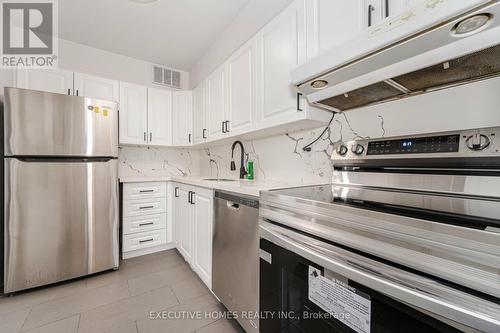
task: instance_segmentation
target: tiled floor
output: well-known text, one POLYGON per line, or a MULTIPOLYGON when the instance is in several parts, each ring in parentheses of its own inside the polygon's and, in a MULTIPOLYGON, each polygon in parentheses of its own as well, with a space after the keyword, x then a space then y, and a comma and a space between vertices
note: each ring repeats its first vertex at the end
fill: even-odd
POLYGON ((189 332, 209 333, 242 332, 240 327, 235 322, 222 319, 216 314, 223 310, 221 306, 175 250, 171 250, 122 261, 119 271, 108 272, 91 277, 15 295, 11 297, 0 298, 0 332, 5 333, 29 332, 72 333, 114 332, 118 333, 189 332), (151 311, 156 318, 161 310, 160 316, 185 319, 150 319, 151 311), (185 318, 191 315, 201 316, 198 318, 185 318))

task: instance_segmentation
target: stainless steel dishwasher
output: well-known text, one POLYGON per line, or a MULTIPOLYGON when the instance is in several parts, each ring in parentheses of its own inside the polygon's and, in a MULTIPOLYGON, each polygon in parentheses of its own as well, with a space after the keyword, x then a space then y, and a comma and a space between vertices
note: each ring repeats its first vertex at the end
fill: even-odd
POLYGON ((216 191, 215 196, 215 216, 213 241, 212 280, 213 291, 229 311, 235 311, 238 315, 237 322, 248 332, 258 332, 258 318, 250 318, 257 314, 259 306, 259 258, 258 209, 259 203, 257 198, 216 191))

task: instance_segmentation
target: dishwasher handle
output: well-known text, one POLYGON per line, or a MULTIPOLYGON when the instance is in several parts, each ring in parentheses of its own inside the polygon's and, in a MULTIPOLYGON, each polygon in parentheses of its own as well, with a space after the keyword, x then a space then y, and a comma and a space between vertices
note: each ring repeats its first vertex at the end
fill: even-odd
POLYGON ((232 210, 237 211, 240 209, 240 204, 238 203, 233 202, 229 201, 226 202, 228 209, 232 210))

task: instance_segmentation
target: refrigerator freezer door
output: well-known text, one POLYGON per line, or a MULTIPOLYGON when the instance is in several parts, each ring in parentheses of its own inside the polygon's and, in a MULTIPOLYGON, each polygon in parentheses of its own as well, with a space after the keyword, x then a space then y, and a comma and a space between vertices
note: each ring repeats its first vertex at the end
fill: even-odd
POLYGON ((22 290, 69 279, 117 267, 119 263, 118 242, 118 197, 117 160, 80 162, 62 161, 41 162, 25 161, 14 158, 5 158, 5 248, 4 259, 5 263, 4 286, 6 293, 22 290))
POLYGON ((4 114, 5 156, 105 156, 116 157, 118 153, 118 115, 117 104, 113 102, 59 94, 14 88, 5 88, 5 97, 4 114))

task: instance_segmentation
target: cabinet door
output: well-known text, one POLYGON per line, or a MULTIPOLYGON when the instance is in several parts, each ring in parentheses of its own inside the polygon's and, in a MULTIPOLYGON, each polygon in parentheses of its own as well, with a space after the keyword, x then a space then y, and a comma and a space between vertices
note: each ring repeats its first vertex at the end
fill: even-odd
POLYGON ((212 261, 212 240, 213 234, 212 230, 213 216, 213 196, 210 194, 203 194, 195 193, 194 197, 193 214, 194 227, 195 261, 195 269, 200 277, 210 289, 211 287, 212 261))
POLYGON ((74 95, 118 102, 119 100, 119 83, 118 81, 106 79, 89 75, 78 73, 74 73, 74 95))
POLYGON ((255 40, 251 40, 236 52, 227 62, 228 92, 228 106, 229 128, 231 135, 242 134, 252 130, 254 122, 255 98, 255 52, 255 40))
POLYGON ((409 7, 416 4, 418 2, 423 0, 384 0, 384 15, 387 17, 391 17, 400 14, 404 11, 409 7))
POLYGON ((147 144, 147 88, 143 86, 120 82, 120 95, 119 140, 120 144, 136 144, 143 145, 147 144))
POLYGON ((172 91, 148 88, 148 136, 147 140, 150 145, 165 146, 172 144, 172 91))
POLYGON ((385 9, 384 0, 363 0, 364 2, 362 10, 364 17, 364 27, 369 28, 374 25, 382 21, 385 17, 385 9))
POLYGON ((259 88, 257 97, 258 127, 263 128, 284 123, 303 118, 304 114, 298 106, 296 89, 291 82, 291 71, 306 59, 305 35, 305 2, 301 0, 296 0, 261 30, 257 36, 258 60, 258 75, 257 84, 259 88))
POLYGON ((69 95, 73 95, 73 72, 58 70, 24 70, 18 69, 16 73, 15 87, 19 88, 36 90, 69 95))
POLYGON ((207 97, 209 126, 208 127, 208 135, 211 140, 225 136, 223 129, 223 124, 226 120, 226 100, 225 102, 226 94, 226 75, 224 67, 221 67, 214 72, 206 81, 207 87, 207 97))
POLYGON ((364 0, 337 1, 325 0, 313 0, 307 2, 307 33, 308 59, 320 55, 349 40, 362 31, 364 22, 362 11, 364 0))
POLYGON ((189 191, 185 187, 179 186, 178 192, 177 205, 176 209, 178 209, 177 214, 177 220, 179 232, 179 244, 178 248, 184 258, 188 263, 192 263, 193 253, 193 228, 192 207, 193 205, 188 202, 189 196, 189 191))
POLYGON ((174 145, 187 146, 192 144, 192 91, 177 91, 173 93, 173 139, 174 145))
POLYGON ((206 95, 205 83, 201 82, 193 91, 193 141, 195 144, 204 142, 207 138, 208 130, 207 126, 206 107, 206 95))
POLYGON ((181 246, 182 242, 182 223, 181 225, 182 219, 182 204, 180 196, 180 184, 174 183, 172 187, 171 197, 172 199, 172 231, 173 240, 178 250, 181 246))

